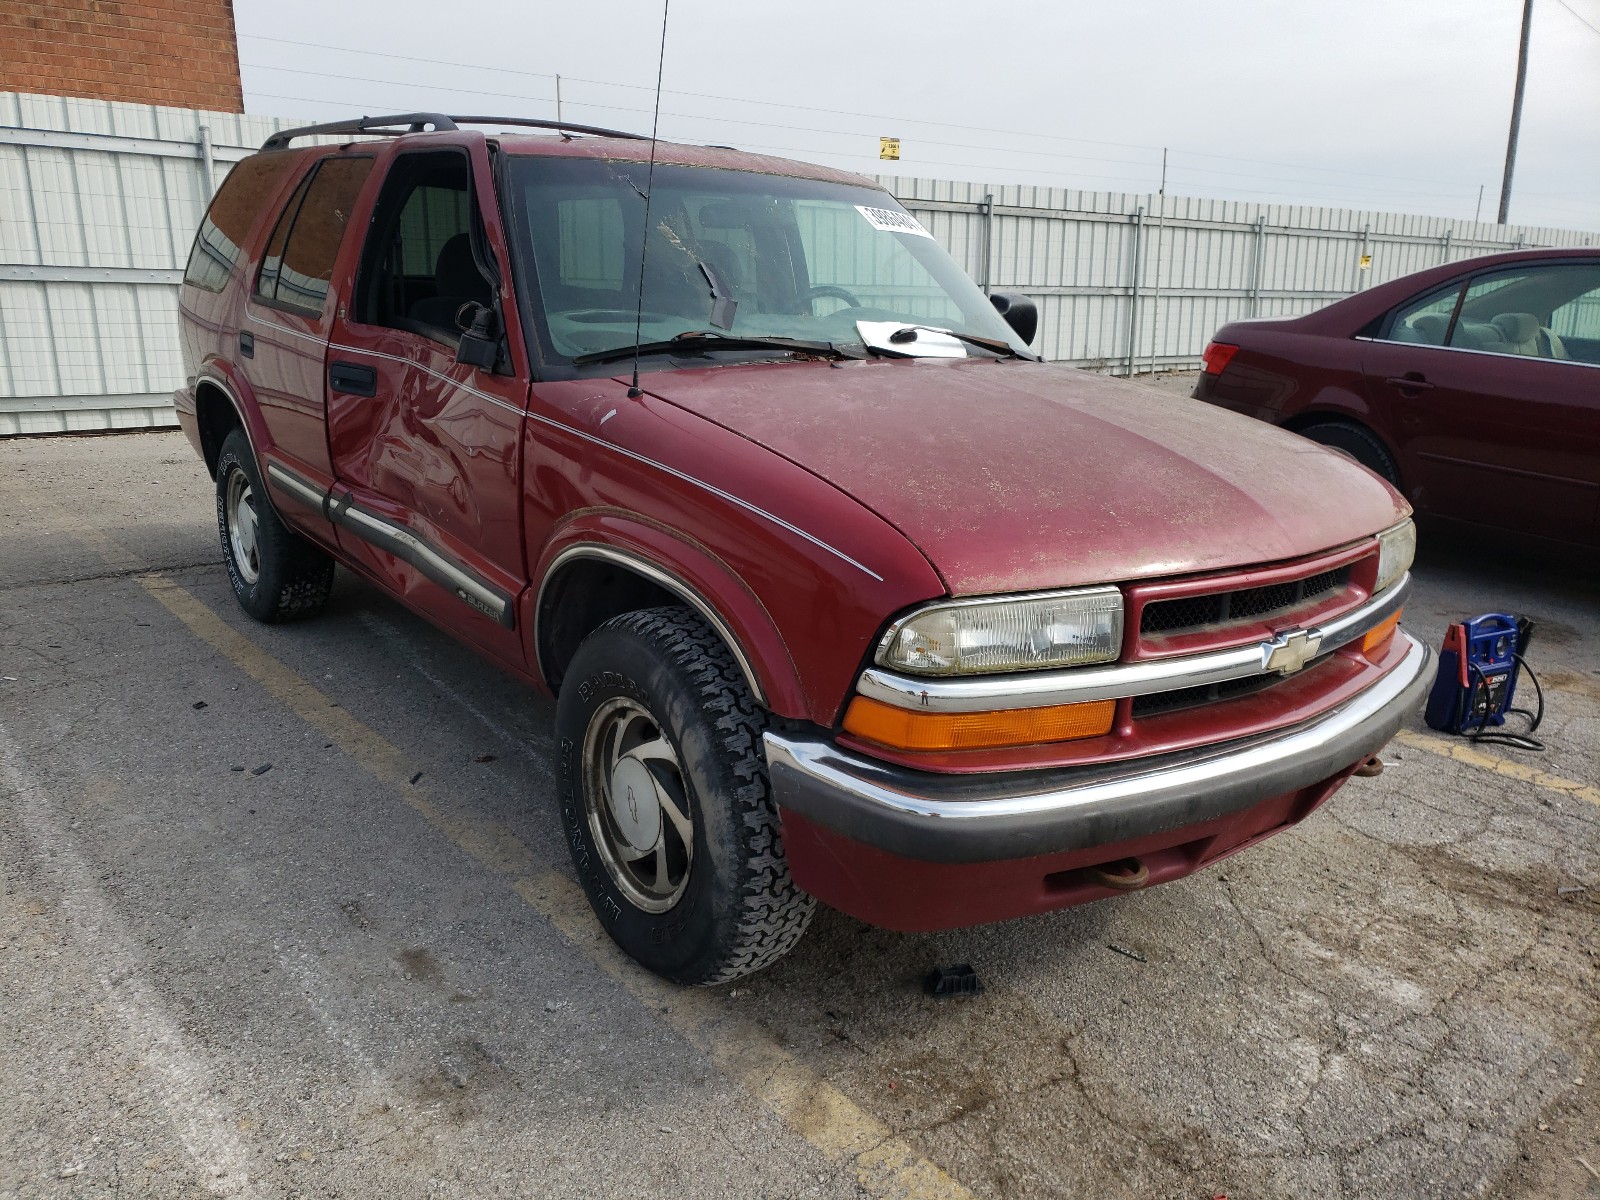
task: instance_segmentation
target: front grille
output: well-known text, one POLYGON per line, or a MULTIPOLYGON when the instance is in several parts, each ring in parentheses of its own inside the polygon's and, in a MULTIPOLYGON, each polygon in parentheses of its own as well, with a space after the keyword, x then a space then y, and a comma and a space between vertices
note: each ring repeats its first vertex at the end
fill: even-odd
POLYGON ((1144 606, 1140 624, 1140 634, 1168 636, 1195 632, 1234 622, 1254 621, 1288 612, 1343 588, 1348 582, 1351 570, 1346 565, 1301 580, 1205 595, 1154 601, 1144 606))
POLYGON ((1283 675, 1262 675, 1205 686, 1193 687, 1138 696, 1132 700, 1132 714, 1135 719, 1164 714, 1221 700, 1231 699, 1257 692, 1283 681, 1283 675))

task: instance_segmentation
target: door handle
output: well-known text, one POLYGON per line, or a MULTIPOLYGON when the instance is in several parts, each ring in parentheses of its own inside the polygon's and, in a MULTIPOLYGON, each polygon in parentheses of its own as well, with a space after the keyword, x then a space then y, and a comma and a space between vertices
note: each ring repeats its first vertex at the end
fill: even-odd
POLYGON ((239 351, 242 356, 248 358, 253 358, 254 352, 254 339, 253 334, 247 331, 241 331, 238 336, 239 351))
POLYGON ((1418 392, 1432 389, 1435 385, 1427 381, 1420 372, 1410 372, 1405 375, 1386 379, 1387 383, 1403 392, 1414 391, 1418 392))
POLYGON ((328 369, 329 388, 333 391, 351 395, 368 397, 375 396, 377 380, 376 371, 372 366, 343 362, 332 362, 328 369))

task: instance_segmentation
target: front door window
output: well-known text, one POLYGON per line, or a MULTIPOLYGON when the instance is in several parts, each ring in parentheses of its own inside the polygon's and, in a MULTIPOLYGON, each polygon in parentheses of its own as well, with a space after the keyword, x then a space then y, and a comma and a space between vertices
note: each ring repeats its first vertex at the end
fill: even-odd
POLYGON ((391 170, 374 222, 374 235, 370 238, 360 284, 356 319, 366 324, 409 331, 453 347, 459 342, 464 304, 492 305, 494 291, 476 261, 471 234, 472 198, 468 158, 462 153, 443 152, 406 156, 391 170))

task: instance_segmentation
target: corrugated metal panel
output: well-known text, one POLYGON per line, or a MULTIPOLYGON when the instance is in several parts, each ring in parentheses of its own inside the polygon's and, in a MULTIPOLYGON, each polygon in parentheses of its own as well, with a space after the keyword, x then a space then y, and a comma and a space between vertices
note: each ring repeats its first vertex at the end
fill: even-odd
MULTIPOLYGON (((967 271, 992 291, 1015 291, 1035 298, 1041 318, 1037 348, 1049 358, 1117 372, 1194 366, 1210 332, 1230 319, 1306 312, 1345 294, 1442 262, 1524 245, 1594 245, 1596 234, 1363 211, 889 176, 879 180, 913 210, 967 271), (1358 267, 1363 252, 1373 256, 1370 271, 1358 267)), ((290 120, 0 92, 0 434, 172 423, 168 397, 182 379, 175 318, 176 283, 209 192, 198 130, 207 126, 213 151, 213 181, 290 120)), ((893 288, 898 303, 926 309, 909 278, 893 288)), ((835 241, 836 271, 849 272, 848 245, 835 241)))
POLYGON ((199 130, 207 126, 213 150, 212 176, 219 184, 231 164, 257 148, 284 120, 67 98, 0 92, 0 435, 173 424, 170 395, 182 380, 176 321, 176 284, 209 193, 199 130))

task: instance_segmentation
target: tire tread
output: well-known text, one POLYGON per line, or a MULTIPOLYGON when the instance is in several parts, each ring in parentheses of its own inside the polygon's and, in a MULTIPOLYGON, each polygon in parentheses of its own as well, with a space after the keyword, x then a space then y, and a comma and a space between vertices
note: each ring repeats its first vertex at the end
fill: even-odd
POLYGON ((216 504, 218 528, 225 565, 237 598, 248 614, 265 623, 281 623, 312 618, 322 611, 330 597, 335 579, 334 559, 287 527, 272 505, 248 441, 241 430, 235 429, 224 441, 218 456, 216 504), (264 557, 257 587, 271 575, 277 577, 276 593, 253 595, 233 564, 225 511, 225 480, 235 463, 248 475, 257 498, 258 539, 264 557))
POLYGON ((793 882, 783 853, 780 822, 773 800, 761 739, 771 717, 755 700, 734 657, 716 633, 687 608, 668 607, 633 611, 614 618, 602 628, 625 629, 657 643, 685 674, 718 734, 731 771, 740 782, 733 792, 746 852, 739 871, 741 908, 735 947, 718 970, 698 982, 703 985, 719 985, 766 967, 787 953, 803 935, 814 913, 817 902, 793 882))

